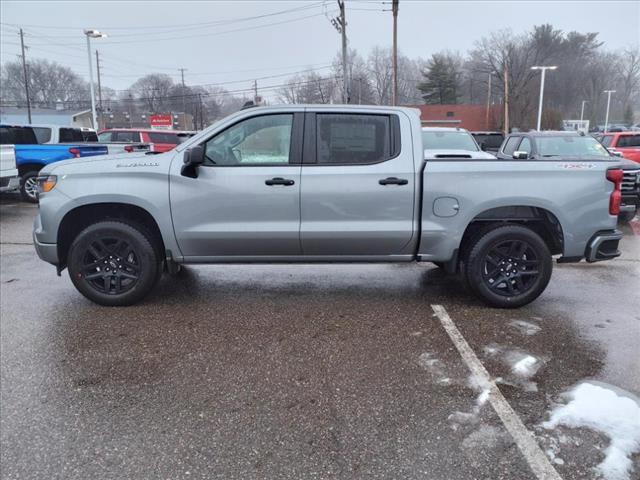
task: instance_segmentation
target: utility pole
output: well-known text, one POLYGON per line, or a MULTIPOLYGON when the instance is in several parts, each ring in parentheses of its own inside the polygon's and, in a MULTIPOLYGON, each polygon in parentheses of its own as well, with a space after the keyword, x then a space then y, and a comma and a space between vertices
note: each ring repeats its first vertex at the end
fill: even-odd
POLYGON ((103 118, 103 111, 101 91, 101 79, 100 68, 99 53, 96 49, 96 59, 97 71, 98 93, 98 114, 99 112, 98 119, 98 130, 102 128, 103 118))
POLYGON ((611 94, 617 92, 614 90, 607 90, 602 93, 607 93, 608 97, 607 98, 607 102, 606 113, 605 124, 604 133, 608 133, 608 126, 609 118, 610 106, 611 94))
POLYGON ((22 57, 22 61, 24 77, 25 89, 27 107, 28 119, 28 123, 32 122, 31 114, 31 110, 29 90, 29 86, 27 70, 26 61, 24 41, 24 33, 21 27, 19 33, 20 34, 22 57))
POLYGON ((488 85, 487 101, 486 112, 486 130, 489 131, 490 129, 490 107, 491 103, 492 81, 492 74, 493 73, 489 72, 488 85))
POLYGON ((393 0, 392 3, 393 25, 393 86, 392 105, 397 105, 398 95, 398 82, 397 59, 397 18, 398 14, 399 0, 393 0))
POLYGON ((258 91, 257 80, 254 80, 254 103, 257 104, 258 95, 258 91))
POLYGON ((186 108, 186 87, 184 77, 184 72, 188 69, 182 68, 177 69, 181 72, 182 93, 183 119, 185 114, 186 108))
POLYGON ((343 103, 349 103, 348 83, 347 62, 347 45, 346 26, 345 5, 344 0, 337 0, 338 5, 340 10, 340 14, 338 18, 333 20, 332 23, 338 32, 341 33, 342 41, 342 59, 343 81, 343 103))
POLYGON ((504 130, 505 138, 509 133, 509 102, 508 79, 508 69, 505 61, 504 70, 504 130))

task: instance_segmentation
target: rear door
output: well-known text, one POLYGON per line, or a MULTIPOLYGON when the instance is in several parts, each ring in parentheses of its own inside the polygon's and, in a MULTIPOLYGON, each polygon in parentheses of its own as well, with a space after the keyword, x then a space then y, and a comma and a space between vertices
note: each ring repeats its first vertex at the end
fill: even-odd
POLYGON ((413 236, 415 181, 414 161, 411 138, 401 139, 401 130, 410 137, 409 119, 405 115, 368 113, 332 113, 328 111, 306 113, 305 124, 304 151, 301 185, 301 238, 303 254, 313 256, 384 256, 401 254, 413 236))
POLYGON ((224 260, 230 257, 260 257, 265 260, 300 255, 300 183, 303 112, 262 114, 243 119, 202 142, 206 152, 206 163, 198 168, 198 178, 191 178, 180 175, 181 159, 172 161, 170 184, 171 210, 177 240, 183 256, 203 260, 224 260))

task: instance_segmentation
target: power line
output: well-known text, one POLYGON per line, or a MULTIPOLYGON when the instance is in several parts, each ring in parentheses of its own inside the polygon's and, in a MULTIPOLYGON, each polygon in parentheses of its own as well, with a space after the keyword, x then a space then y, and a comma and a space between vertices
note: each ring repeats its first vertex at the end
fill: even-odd
POLYGON ((212 33, 205 33, 173 37, 168 37, 138 40, 112 41, 104 44, 109 45, 143 43, 178 40, 206 37, 212 37, 226 34, 271 27, 316 17, 325 15, 322 13, 315 14, 293 18, 278 22, 274 22, 266 24, 223 31, 212 33))
MULTIPOLYGON (((325 2, 315 2, 315 3, 304 6, 278 11, 265 14, 247 17, 239 17, 208 22, 202 22, 190 24, 155 25, 143 26, 137 25, 129 27, 115 26, 108 26, 98 25, 101 29, 116 30, 132 30, 155 29, 166 29, 170 28, 175 30, 219 25, 227 25, 232 23, 236 23, 274 16, 314 8, 322 5, 325 2)), ((50 29, 63 30, 81 30, 87 26, 69 26, 63 27, 47 25, 32 25, 26 24, 22 25, 0 22, 0 25, 15 27, 24 27, 50 29)))

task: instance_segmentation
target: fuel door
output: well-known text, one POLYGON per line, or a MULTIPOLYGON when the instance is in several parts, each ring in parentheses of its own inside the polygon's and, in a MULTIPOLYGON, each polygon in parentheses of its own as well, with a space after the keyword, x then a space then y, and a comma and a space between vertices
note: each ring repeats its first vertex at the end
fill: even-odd
POLYGON ((452 217, 456 215, 459 211, 460 207, 458 199, 451 197, 439 197, 434 200, 433 207, 433 212, 435 216, 442 217, 452 217))

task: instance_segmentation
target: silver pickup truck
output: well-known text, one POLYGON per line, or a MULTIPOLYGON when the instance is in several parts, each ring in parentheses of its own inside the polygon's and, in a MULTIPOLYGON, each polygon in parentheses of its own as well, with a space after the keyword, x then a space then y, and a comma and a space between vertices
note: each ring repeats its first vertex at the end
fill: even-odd
POLYGON ((44 168, 39 178, 40 208, 34 227, 34 243, 40 258, 56 266, 59 274, 66 266, 76 288, 89 299, 103 305, 130 305, 142 299, 153 287, 162 272, 176 273, 182 264, 282 262, 433 262, 451 274, 459 271, 473 293, 493 307, 518 307, 535 300, 550 282, 553 255, 561 262, 609 260, 617 256, 621 234, 616 229, 622 173, 616 160, 590 159, 509 160, 456 158, 424 158, 419 113, 411 108, 310 105, 250 108, 227 117, 168 152, 157 155, 133 154, 58 162, 44 168))

